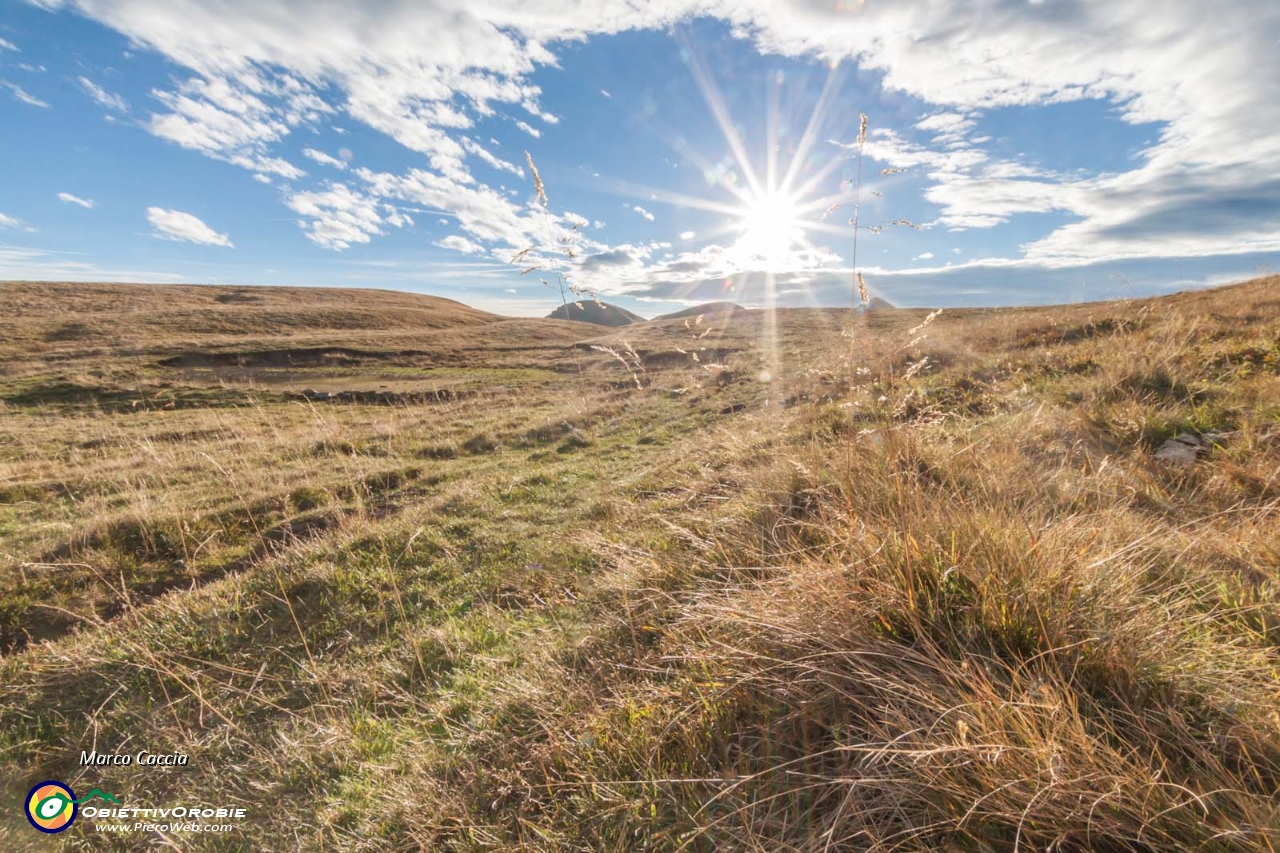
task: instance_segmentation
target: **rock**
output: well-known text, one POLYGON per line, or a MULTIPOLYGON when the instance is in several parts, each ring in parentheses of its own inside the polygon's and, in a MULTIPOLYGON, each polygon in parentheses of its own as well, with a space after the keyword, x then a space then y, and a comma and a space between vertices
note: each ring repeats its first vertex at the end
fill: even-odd
POLYGON ((1182 433, 1177 436, 1164 442, 1155 452, 1154 457, 1162 461, 1189 468, 1212 450, 1214 446, 1221 443, 1221 437, 1213 434, 1201 435, 1190 433, 1182 433))

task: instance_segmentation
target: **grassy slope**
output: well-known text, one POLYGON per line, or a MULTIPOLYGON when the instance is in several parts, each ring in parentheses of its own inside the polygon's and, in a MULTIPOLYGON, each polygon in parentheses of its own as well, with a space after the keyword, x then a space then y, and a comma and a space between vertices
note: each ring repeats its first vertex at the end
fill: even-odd
MULTIPOLYGON (((23 368, 0 378, 0 624, 11 650, 0 664, 0 755, 12 800, 34 779, 56 777, 156 803, 224 791, 253 810, 242 837, 185 839, 192 849, 280 848, 280 837, 309 848, 746 849, 1273 849, 1280 841, 1280 585, 1280 281, 1147 301, 1042 309, 948 312, 913 334, 924 313, 904 311, 852 319, 821 311, 786 311, 776 326, 757 313, 712 326, 665 321, 615 331, 530 320, 518 346, 488 325, 417 333, 355 328, 323 344, 397 355, 309 363, 292 371, 336 381, 375 369, 391 388, 443 369, 471 377, 472 394, 436 403, 313 404, 267 390, 251 370, 210 376, 161 363, 190 342, 151 330, 103 357, 88 345, 29 343, 23 368), (82 746, 189 750, 193 767, 159 774, 74 767, 82 746), (1223 434, 1222 446, 1191 471, 1172 470, 1150 458, 1157 443, 1183 430, 1223 434), (133 405, 92 393, 39 403, 31 388, 65 379, 137 394, 133 405), (591 343, 638 357, 626 368, 591 343)), ((200 350, 250 354, 292 348, 307 329, 244 335, 222 325, 200 350)), ((11 810, 0 827, 4 850, 32 844, 31 832, 11 810)))

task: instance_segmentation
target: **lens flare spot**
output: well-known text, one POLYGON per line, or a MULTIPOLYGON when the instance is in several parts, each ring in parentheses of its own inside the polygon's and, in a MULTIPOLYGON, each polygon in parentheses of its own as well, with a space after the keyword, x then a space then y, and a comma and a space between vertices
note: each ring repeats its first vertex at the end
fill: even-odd
POLYGON ((741 236, 736 247, 741 254, 771 266, 784 265, 792 250, 803 238, 802 217, 795 200, 783 194, 770 192, 755 199, 743 209, 740 222, 741 236))

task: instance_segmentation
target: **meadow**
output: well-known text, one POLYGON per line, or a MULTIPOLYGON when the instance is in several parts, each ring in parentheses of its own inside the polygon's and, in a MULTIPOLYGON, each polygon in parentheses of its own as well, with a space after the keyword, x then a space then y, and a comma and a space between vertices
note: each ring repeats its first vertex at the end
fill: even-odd
POLYGON ((232 801, 250 816, 228 835, 96 834, 87 820, 58 837, 38 837, 15 807, 0 814, 0 850, 841 850, 1268 851, 1280 845, 1280 277, 1227 287, 1117 302, 1015 309, 729 312, 608 328, 558 319, 507 319, 429 296, 357 290, 5 283, 0 331, 0 776, 11 805, 42 778, 111 792, 127 803, 232 801), (82 749, 188 753, 188 767, 79 767, 82 749), (1201 443, 1190 465, 1155 458, 1164 443, 1185 434, 1201 443))

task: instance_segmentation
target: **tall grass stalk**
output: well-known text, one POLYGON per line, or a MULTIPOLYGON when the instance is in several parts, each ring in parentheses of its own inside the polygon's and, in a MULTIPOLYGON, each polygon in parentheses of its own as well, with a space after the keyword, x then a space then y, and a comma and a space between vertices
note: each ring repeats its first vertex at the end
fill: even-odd
POLYGON ((851 295, 851 307, 856 311, 860 298, 864 306, 868 303, 866 288, 860 273, 857 260, 863 152, 865 143, 868 124, 868 117, 864 112, 860 117, 859 133, 857 138, 856 171, 854 191, 853 215, 850 222, 853 228, 852 264, 854 275, 854 285, 851 295))

